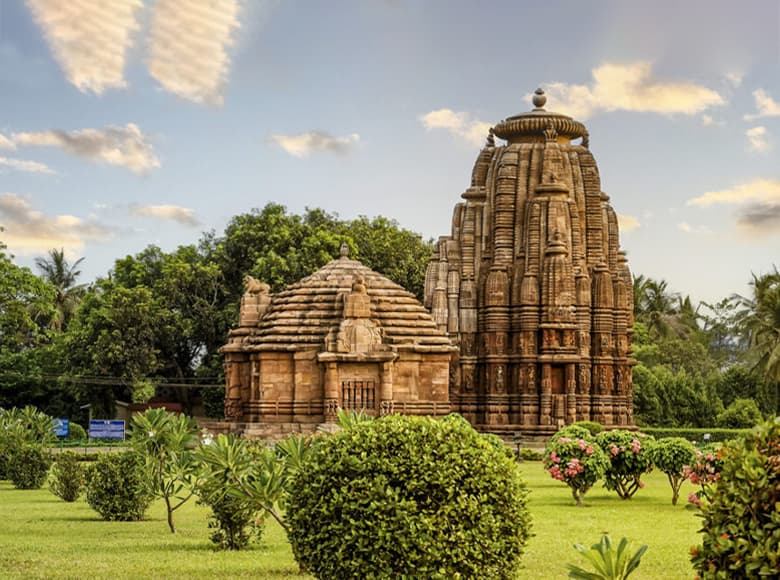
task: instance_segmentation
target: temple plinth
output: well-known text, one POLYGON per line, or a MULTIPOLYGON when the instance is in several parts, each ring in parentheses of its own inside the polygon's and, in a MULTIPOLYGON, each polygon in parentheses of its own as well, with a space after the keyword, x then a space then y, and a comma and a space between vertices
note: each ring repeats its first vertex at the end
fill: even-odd
POLYGON ((590 150, 587 127, 569 117, 544 110, 546 95, 537 89, 532 111, 505 119, 492 128, 474 166, 471 182, 454 210, 451 235, 440 239, 426 273, 425 306, 430 308, 437 326, 446 331, 460 349, 451 369, 450 405, 483 431, 550 434, 562 426, 580 420, 595 420, 608 427, 633 427, 631 335, 633 305, 632 281, 625 254, 620 251, 617 216, 602 190, 597 164, 590 150), (496 137, 506 142, 497 146, 496 137))

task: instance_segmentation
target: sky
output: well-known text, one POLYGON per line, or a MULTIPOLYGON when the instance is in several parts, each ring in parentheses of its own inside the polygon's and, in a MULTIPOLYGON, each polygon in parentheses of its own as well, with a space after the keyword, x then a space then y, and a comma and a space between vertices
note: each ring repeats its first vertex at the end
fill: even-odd
POLYGON ((50 248, 64 248, 71 260, 81 257, 84 282, 107 274, 115 260, 154 244, 168 251, 197 241, 205 230, 220 233, 233 216, 277 201, 296 214, 317 206, 344 218, 383 215, 429 239, 450 233, 452 210, 470 181, 471 170, 489 127, 505 117, 532 109, 529 96, 539 85, 548 92, 546 109, 571 115, 586 124, 605 190, 621 220, 621 242, 633 273, 666 280, 671 289, 709 303, 748 290, 748 281, 780 261, 780 1, 550 0, 544 2, 433 0, 0 0, 0 238, 19 265, 30 266, 50 248))

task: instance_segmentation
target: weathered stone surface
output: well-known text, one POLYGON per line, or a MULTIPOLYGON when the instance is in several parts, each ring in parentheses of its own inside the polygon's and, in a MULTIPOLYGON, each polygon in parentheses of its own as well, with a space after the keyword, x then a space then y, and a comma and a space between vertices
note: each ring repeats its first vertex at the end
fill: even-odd
MULTIPOLYGON (((352 260, 343 252, 342 257, 274 296, 250 278, 241 306, 240 326, 230 333, 228 344, 223 347, 227 377, 225 410, 227 419, 237 423, 279 425, 282 432, 312 431, 316 425, 334 421, 338 409, 361 410, 371 415, 393 413, 444 415, 449 413, 450 360, 455 350, 452 342, 413 295, 379 274, 352 260)), ((266 428, 246 427, 245 432, 257 434, 274 431, 266 428)))
POLYGON ((450 404, 481 430, 546 434, 577 420, 596 420, 608 426, 633 426, 631 371, 632 282, 625 255, 619 250, 617 217, 601 189, 597 165, 589 149, 587 128, 579 122, 543 109, 546 97, 537 91, 534 110, 499 122, 491 131, 473 169, 471 183, 454 209, 451 236, 441 238, 426 272, 425 305, 432 309, 434 320, 460 347, 451 372, 450 404), (496 147, 494 135, 508 141, 496 147))

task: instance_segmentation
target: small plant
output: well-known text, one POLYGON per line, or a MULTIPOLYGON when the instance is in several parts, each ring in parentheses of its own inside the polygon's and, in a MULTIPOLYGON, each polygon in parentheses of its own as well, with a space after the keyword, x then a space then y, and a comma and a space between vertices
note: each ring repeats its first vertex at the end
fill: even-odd
POLYGON ((609 466, 609 461, 606 455, 590 436, 588 431, 583 428, 570 426, 563 429, 553 436, 544 453, 544 467, 549 473, 551 477, 564 483, 570 487, 577 506, 583 506, 583 497, 596 482, 603 477, 609 466))
POLYGON ((73 502, 78 499, 84 486, 85 477, 85 473, 80 461, 79 455, 71 451, 65 451, 58 454, 56 460, 51 469, 49 477, 49 488, 52 493, 67 502, 73 502))
POLYGON ((727 578, 780 578, 780 519, 778 509, 780 501, 780 417, 761 426, 750 435, 730 443, 721 449, 722 465, 721 477, 712 486, 709 500, 701 503, 703 544, 691 550, 693 567, 703 579, 727 578))
POLYGON ((640 489, 644 487, 641 476, 652 469, 652 463, 649 456, 648 451, 654 440, 651 436, 624 430, 614 430, 600 433, 596 438, 596 442, 607 455, 611 464, 606 472, 604 486, 611 491, 615 491, 621 499, 630 499, 640 489))
POLYGON ((133 521, 142 519, 153 497, 147 479, 142 459, 135 452, 101 453, 96 462, 88 471, 86 499, 88 504, 107 521, 133 521))
POLYGON ((710 499, 712 485, 720 479, 723 466, 720 450, 716 451, 710 450, 706 451, 696 450, 694 459, 691 465, 686 465, 683 469, 683 476, 689 480, 693 485, 700 485, 700 490, 691 493, 688 498, 689 502, 700 507, 703 498, 710 499))
POLYGON ((682 438, 667 438, 656 441, 649 451, 649 457, 655 467, 666 474, 673 492, 672 505, 677 505, 680 487, 687 477, 686 467, 693 463, 695 456, 695 450, 691 442, 682 438))
POLYGON ((69 425, 69 432, 66 438, 67 441, 83 441, 87 440, 87 432, 80 424, 71 422, 69 425))
POLYGON ((17 489, 39 489, 45 483, 48 471, 51 464, 51 455, 40 445, 26 444, 14 450, 8 461, 7 467, 8 477, 17 489))
POLYGON ((573 546, 588 560, 596 572, 591 572, 572 564, 568 564, 569 577, 578 580, 625 580, 639 566, 641 559, 649 546, 643 544, 634 554, 630 554, 628 540, 623 536, 615 549, 608 535, 603 535, 599 543, 592 545, 590 549, 578 543, 573 546))
POLYGON ((545 456, 543 452, 528 448, 520 448, 517 453, 517 458, 522 461, 543 461, 545 456))
POLYGON ((209 443, 201 446, 195 453, 201 465, 201 477, 196 487, 199 503, 207 505, 211 510, 211 517, 208 525, 211 530, 210 539, 219 549, 238 550, 245 548, 252 540, 259 539, 263 531, 262 519, 255 504, 241 494, 239 483, 253 467, 254 461, 253 454, 246 441, 231 435, 219 435, 209 443))

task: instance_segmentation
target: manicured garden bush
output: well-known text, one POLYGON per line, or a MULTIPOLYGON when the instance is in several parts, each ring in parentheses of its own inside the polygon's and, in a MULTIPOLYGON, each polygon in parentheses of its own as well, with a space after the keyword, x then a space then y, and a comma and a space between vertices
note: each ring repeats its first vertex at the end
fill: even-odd
POLYGON ((593 421, 579 421, 572 424, 573 426, 582 427, 588 430, 591 436, 595 436, 604 431, 604 427, 600 423, 593 421))
POLYGON ((604 486, 608 489, 616 492, 621 499, 629 499, 645 485, 641 482, 641 476, 652 468, 652 463, 648 455, 648 451, 653 442, 653 438, 640 433, 623 430, 613 430, 600 433, 596 438, 596 442, 607 455, 610 462, 610 465, 605 474, 605 481, 604 486))
POLYGON ((45 482, 51 462, 51 456, 41 445, 25 444, 13 450, 7 464, 7 473, 8 477, 17 489, 40 489, 45 482))
POLYGON ((119 453, 102 453, 88 471, 86 499, 88 504, 107 521, 132 521, 142 519, 153 497, 146 476, 142 459, 135 452, 121 452, 119 453))
POLYGON ((77 423, 69 422, 69 431, 66 441, 83 441, 87 440, 88 436, 87 432, 82 426, 77 423))
POLYGON ((689 502, 700 506, 702 498, 709 499, 712 485, 718 481, 723 467, 723 463, 719 450, 706 449, 704 450, 696 450, 693 462, 689 465, 684 467, 683 475, 694 485, 699 485, 701 489, 696 492, 692 492, 688 498, 689 502))
POLYGON ((716 422, 719 427, 739 429, 740 428, 750 428, 762 422, 763 418, 756 402, 752 399, 736 399, 723 411, 717 415, 716 422))
POLYGON ((692 551, 692 562, 701 578, 780 578, 780 456, 780 418, 776 418, 743 439, 732 442, 720 450, 723 463, 721 476, 713 488, 710 501, 703 501, 701 507, 703 543, 692 551))
POLYGON ((570 487, 577 506, 583 506, 583 497, 592 486, 603 477, 609 466, 609 461, 606 455, 591 436, 587 428, 571 425, 557 432, 551 439, 545 450, 544 459, 544 466, 552 478, 561 481, 570 487))
POLYGON ((694 462, 695 456, 695 448, 691 442, 682 438, 665 438, 655 442, 648 451, 650 460, 655 467, 666 474, 673 492, 672 499, 672 504, 677 505, 680 487, 686 478, 686 466, 690 466, 694 462))
POLYGON ((286 517, 293 551, 300 565, 318 578, 514 578, 531 529, 526 503, 527 491, 510 451, 478 434, 462 417, 452 416, 439 420, 395 415, 357 423, 321 440, 292 479, 286 517))
POLYGON ((63 451, 57 455, 56 459, 50 470, 49 479, 49 488, 52 493, 67 502, 73 502, 77 500, 81 494, 84 485, 85 477, 85 471, 82 465, 79 454, 71 451, 63 451))

